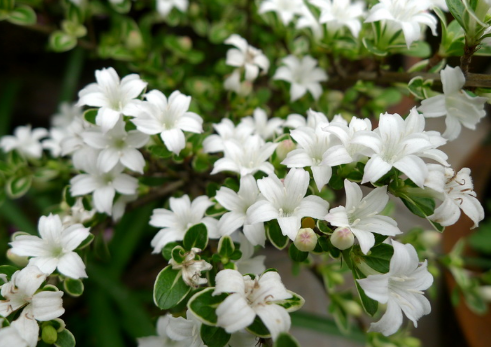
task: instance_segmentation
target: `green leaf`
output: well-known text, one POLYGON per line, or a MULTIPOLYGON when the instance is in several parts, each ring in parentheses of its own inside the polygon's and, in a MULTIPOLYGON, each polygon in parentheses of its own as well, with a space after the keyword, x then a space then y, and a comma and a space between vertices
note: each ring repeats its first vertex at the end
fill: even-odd
POLYGON ((73 297, 77 297, 82 295, 84 291, 84 286, 82 280, 78 279, 66 278, 64 282, 63 281, 64 291, 73 297))
POLYGON ((217 252, 220 256, 222 258, 222 262, 227 264, 229 260, 232 255, 235 251, 235 246, 230 236, 224 236, 220 238, 218 246, 218 250, 217 252))
POLYGON ((480 225, 479 229, 469 236, 469 245, 477 251, 487 255, 491 255, 491 223, 487 222, 480 225))
POLYGON ((363 38, 362 42, 365 48, 371 53, 378 56, 385 56, 387 55, 387 51, 378 49, 375 45, 373 41, 367 38, 363 38))
POLYGON ((188 307, 204 324, 211 325, 216 325, 217 321, 216 308, 224 301, 228 294, 224 293, 214 296, 212 294, 215 288, 211 287, 197 293, 190 299, 188 303, 188 307))
POLYGON ((32 182, 32 175, 25 175, 27 176, 15 177, 17 176, 12 177, 7 181, 6 186, 6 192, 10 198, 15 199, 20 197, 26 194, 31 186, 32 182))
POLYGON ((202 250, 205 249, 208 243, 208 235, 206 226, 202 223, 195 225, 188 229, 183 239, 183 248, 189 251, 192 248, 198 248, 202 250))
POLYGON ((358 283, 357 279, 362 279, 367 277, 356 268, 353 268, 352 272, 355 280, 356 288, 360 298, 363 307, 366 312, 371 316, 372 316, 377 312, 378 308, 378 302, 372 299, 367 296, 362 288, 358 283))
POLYGON ((280 250, 284 249, 288 244, 289 240, 288 236, 282 234, 281 228, 280 228, 278 223, 276 220, 272 220, 274 221, 269 222, 266 230, 266 234, 268 238, 275 248, 279 249, 280 250))
POLYGON ((294 243, 291 243, 289 248, 288 253, 291 259, 296 262, 302 262, 306 260, 308 258, 309 252, 305 252, 298 250, 294 243))
POLYGON ((448 6, 449 11, 462 27, 465 28, 466 26, 464 21, 463 16, 466 12, 465 6, 463 5, 462 0, 446 0, 447 8, 448 6))
POLYGON ((280 333, 275 342, 273 346, 274 347, 300 347, 300 345, 297 340, 290 335, 291 334, 286 333, 282 332, 284 333, 280 333))
POLYGON ((291 291, 287 290, 292 296, 291 298, 279 301, 276 301, 275 304, 277 304, 285 308, 287 312, 293 312, 298 310, 304 305, 305 301, 305 299, 301 296, 291 291))
POLYGON ((19 25, 31 25, 36 24, 37 18, 36 14, 33 9, 27 6, 20 6, 11 11, 7 20, 12 23, 19 25))
POLYGON ((58 336, 54 346, 59 347, 74 347, 76 344, 75 338, 72 333, 69 330, 65 329, 63 331, 59 332, 58 331, 58 336))
POLYGON ((423 100, 425 97, 422 91, 424 79, 420 76, 417 76, 410 80, 408 84, 408 88, 411 93, 412 94, 416 97, 423 100))
POLYGON ((169 151, 165 146, 161 145, 153 145, 155 146, 150 146, 149 149, 152 154, 157 157, 165 159, 173 156, 173 152, 169 151))
POLYGON ((186 252, 184 248, 179 245, 176 245, 172 251, 172 258, 176 263, 180 264, 185 260, 186 256, 186 252))
POLYGON ((168 261, 171 259, 172 259, 172 253, 173 249, 177 246, 179 246, 179 243, 177 242, 170 242, 172 243, 167 243, 163 249, 162 250, 162 254, 164 258, 168 261))
POLYGON ((97 109, 89 109, 84 112, 84 119, 88 122, 95 125, 96 123, 96 118, 99 110, 97 109))
POLYGON ((64 52, 73 49, 77 44, 77 38, 62 31, 55 31, 50 35, 50 39, 49 40, 51 49, 56 52, 64 52))
POLYGON ((247 327, 246 330, 259 337, 264 338, 269 338, 271 335, 268 329, 263 322, 259 316, 256 316, 252 324, 247 327))
POLYGON ((394 251, 392 246, 388 244, 382 243, 378 245, 373 247, 372 247, 368 255, 362 255, 361 257, 366 264, 376 271, 381 273, 385 273, 389 272, 390 265, 390 261, 392 257, 394 251))
POLYGON ((434 213, 435 206, 435 202, 432 198, 416 197, 414 196, 410 197, 404 193, 399 196, 408 209, 414 214, 422 218, 426 218, 438 232, 443 232, 444 227, 437 223, 427 218, 434 213))
POLYGON ((428 58, 431 54, 431 47, 427 42, 423 41, 416 41, 411 44, 411 45, 409 49, 406 48, 393 50, 395 51, 395 52, 409 56, 417 57, 422 58, 428 58))
POLYGON ((219 327, 211 326, 204 324, 201 325, 200 334, 201 338, 206 346, 211 347, 223 347, 227 344, 230 339, 231 335, 224 330, 223 328, 219 327))
POLYGON ((14 0, 0 0, 0 10, 5 10, 3 11, 9 12, 14 8, 15 2, 14 0))
POLYGON ((183 300, 192 288, 186 284, 182 278, 182 272, 175 270, 169 265, 160 272, 157 277, 155 282, 153 295, 155 304, 163 310, 172 308, 183 300))

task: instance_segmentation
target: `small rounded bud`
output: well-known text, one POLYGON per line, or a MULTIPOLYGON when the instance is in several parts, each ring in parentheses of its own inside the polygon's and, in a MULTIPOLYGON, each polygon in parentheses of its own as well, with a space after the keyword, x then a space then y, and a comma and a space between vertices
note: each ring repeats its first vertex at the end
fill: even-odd
POLYGON ((354 236, 350 229, 346 227, 340 227, 336 229, 335 230, 331 236, 330 240, 332 244, 332 245, 341 250, 344 250, 350 248, 354 243, 354 236))
POLYGON ((351 315, 357 317, 361 315, 362 313, 362 309, 360 305, 356 302, 352 300, 347 300, 343 301, 343 307, 346 312, 351 315))
POLYGON ((317 236, 313 230, 314 229, 308 228, 303 228, 299 230, 295 239, 294 244, 297 248, 297 249, 301 251, 306 252, 312 251, 315 247, 317 243, 317 236))
POLYGON ((277 157, 279 161, 283 161, 287 156, 287 154, 296 148, 295 144, 292 140, 288 139, 286 140, 281 141, 276 150, 277 157))
POLYGON ((440 243, 442 235, 440 232, 434 231, 424 231, 421 236, 421 239, 425 246, 429 248, 435 247, 436 245, 440 243))
POLYGON ((11 262, 20 267, 24 267, 28 265, 29 260, 27 256, 20 256, 12 252, 10 248, 7 252, 7 257, 11 262))
POLYGON ((54 344, 57 340, 57 332, 55 328, 51 325, 45 325, 42 329, 42 335, 41 335, 43 342, 45 342, 47 344, 54 344))

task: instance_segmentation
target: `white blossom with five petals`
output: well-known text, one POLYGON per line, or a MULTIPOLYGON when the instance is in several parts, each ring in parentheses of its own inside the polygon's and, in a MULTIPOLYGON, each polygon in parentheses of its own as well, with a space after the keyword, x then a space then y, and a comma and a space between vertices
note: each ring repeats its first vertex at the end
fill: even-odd
POLYGON ((305 197, 310 180, 309 173, 303 169, 298 169, 292 168, 289 172, 284 180, 280 180, 274 173, 265 178, 258 180, 257 184, 265 200, 260 200, 251 206, 247 211, 248 221, 253 224, 277 219, 283 234, 294 241, 301 226, 301 218, 308 216, 313 218, 320 219, 324 218, 329 207, 329 203, 318 196, 312 195, 305 197))
POLYGON ((358 184, 345 180, 344 183, 346 194, 346 206, 341 206, 331 209, 325 218, 330 224, 339 228, 348 228, 356 237, 364 254, 367 254, 375 242, 373 232, 383 235, 394 236, 401 233, 400 229, 397 227, 397 223, 391 218, 380 214, 387 204, 389 200, 386 186, 377 188, 364 197, 358 184))
POLYGON ((43 149, 40 139, 48 136, 48 131, 43 128, 39 128, 31 129, 30 125, 25 126, 20 126, 15 128, 13 137, 12 135, 3 136, 0 140, 0 147, 7 153, 16 150, 22 155, 29 158, 41 158, 43 149))
POLYGON ((38 226, 40 237, 32 235, 18 235, 10 244, 12 247, 11 252, 17 255, 32 257, 28 264, 37 266, 40 270, 49 275, 57 269, 61 274, 75 279, 88 277, 85 271, 85 264, 79 255, 74 250, 90 235, 89 228, 85 228, 82 224, 73 224, 65 229, 59 216, 50 214, 49 216, 42 216, 39 221, 38 226))
POLYGON ((147 83, 141 80, 138 74, 132 74, 125 76, 121 81, 115 69, 111 67, 95 71, 97 83, 90 84, 79 92, 79 99, 77 106, 89 105, 88 106, 100 107, 96 117, 96 124, 100 126, 105 133, 114 127, 123 114, 128 116, 130 111, 135 104, 135 99, 140 95, 147 85, 147 83))
POLYGON ((413 246, 409 244, 402 244, 396 241, 392 241, 394 252, 390 262, 390 270, 387 274, 370 275, 366 278, 357 280, 367 296, 374 300, 387 305, 387 309, 385 313, 379 321, 371 324, 369 331, 373 331, 380 332, 386 336, 392 335, 398 330, 402 323, 403 317, 403 312, 417 327, 417 320, 423 316, 430 313, 431 309, 429 301, 424 296, 422 291, 428 289, 433 282, 433 278, 427 269, 427 262, 420 263, 416 252, 413 246))

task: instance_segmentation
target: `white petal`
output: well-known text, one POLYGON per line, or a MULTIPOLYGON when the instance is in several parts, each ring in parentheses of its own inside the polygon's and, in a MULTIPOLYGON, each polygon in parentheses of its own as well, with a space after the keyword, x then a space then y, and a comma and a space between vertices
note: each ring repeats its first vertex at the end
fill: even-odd
POLYGON ((145 160, 142 155, 138 150, 134 149, 126 149, 123 153, 120 159, 122 164, 129 169, 133 171, 140 172, 138 173, 143 174, 143 169, 145 165, 145 160))
POLYGON ((270 332, 273 340, 275 340, 281 332, 288 332, 291 325, 291 321, 290 316, 286 310, 282 307, 278 305, 272 304, 267 305, 261 305, 256 307, 256 312, 266 326, 270 332))
POLYGON ((386 312, 378 322, 372 323, 368 331, 371 332, 373 331, 380 332, 384 335, 387 336, 394 334, 398 330, 402 323, 402 318, 403 320, 401 309, 394 299, 388 301, 387 308, 386 312))
POLYGON ((252 205, 247 211, 247 224, 254 224, 262 222, 269 221, 278 217, 278 211, 269 201, 261 200, 252 205))
POLYGON ((224 328, 229 334, 245 328, 253 322, 256 314, 246 301, 246 299, 239 294, 232 294, 225 299, 218 307, 216 311, 218 318, 217 325, 224 328))
POLYGON ((235 293, 244 294, 245 290, 244 281, 244 277, 239 272, 235 270, 226 269, 219 272, 218 273, 215 278, 216 285, 214 290, 213 295, 218 295, 222 293, 235 293))
POLYGON ((43 291, 34 295, 32 299, 31 306, 32 311, 33 315, 37 320, 42 321, 48 321, 56 318, 62 315, 65 311, 62 306, 63 302, 61 298, 64 293, 61 291, 43 291))
POLYGON ((298 217, 303 217, 307 216, 318 219, 323 219, 328 212, 329 206, 328 202, 319 197, 314 195, 311 195, 304 198, 298 207, 295 213, 298 217))
POLYGON ((372 299, 384 304, 388 302, 389 298, 389 275, 385 274, 379 275, 370 275, 366 278, 357 280, 359 284, 362 288, 367 296, 372 299))
POLYGON ((32 313, 28 305, 22 312, 18 319, 11 323, 11 327, 17 330, 22 337, 27 343, 29 347, 35 347, 37 344, 39 332, 39 326, 36 320, 32 318, 32 313))
POLYGON ((85 265, 80 257, 77 253, 73 252, 69 252, 64 255, 59 259, 58 268, 59 272, 69 277, 76 279, 88 277, 85 271, 85 265))
POLYGON ((265 246, 266 236, 265 232, 264 223, 254 223, 256 224, 248 225, 244 225, 243 231, 245 236, 250 243, 255 246, 260 244, 263 248, 265 246))
POLYGON ((290 217, 278 217, 277 219, 282 232, 282 234, 287 236, 293 241, 294 241, 301 226, 301 222, 300 217, 292 216, 290 217))
POLYGON ((80 224, 74 224, 69 227, 62 232, 61 240, 61 244, 64 250, 69 251, 73 251, 83 241, 90 235, 89 228, 82 227, 84 226, 80 224))
POLYGON ((115 195, 115 191, 114 187, 110 186, 104 186, 94 191, 93 196, 93 201, 95 209, 99 212, 104 213, 111 215, 112 211, 113 201, 115 195))
POLYGON ((185 139, 184 134, 180 129, 172 129, 168 130, 164 130, 161 134, 161 137, 165 144, 168 149, 177 155, 179 155, 180 151, 184 148, 186 143, 185 139))
POLYGON ((49 252, 47 243, 40 238, 36 236, 28 235, 20 235, 15 238, 15 240, 9 244, 12 246, 11 252, 20 256, 35 256, 33 257, 42 256, 48 256, 49 252))
POLYGON ((126 195, 130 195, 135 194, 138 186, 138 181, 137 179, 126 174, 121 174, 117 176, 116 176, 113 181, 113 186, 116 191, 122 194, 126 195))
POLYGON ((375 182, 388 172, 392 167, 389 163, 385 162, 380 156, 376 155, 369 159, 365 167, 364 171, 364 175, 362 180, 362 184, 368 182, 375 182))

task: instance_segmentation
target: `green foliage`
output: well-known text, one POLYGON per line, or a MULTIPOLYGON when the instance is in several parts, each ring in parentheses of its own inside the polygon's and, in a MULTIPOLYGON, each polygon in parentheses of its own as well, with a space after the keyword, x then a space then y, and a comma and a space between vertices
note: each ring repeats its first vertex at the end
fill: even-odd
POLYGON ((279 225, 277 221, 273 220, 274 221, 269 222, 266 228, 266 233, 267 237, 273 245, 275 247, 280 250, 284 249, 288 244, 289 240, 288 236, 284 235, 283 234, 279 225))
POLYGON ((295 243, 291 243, 289 248, 288 253, 291 259, 296 262, 302 262, 306 260, 308 258, 309 252, 305 252, 298 250, 298 248, 293 244, 295 243))
POLYGON ((72 333, 69 330, 65 329, 64 330, 58 333, 56 343, 55 341, 54 346, 59 347, 74 347, 76 343, 75 342, 75 338, 72 333))
POLYGON ((208 243, 208 234, 206 226, 202 223, 195 225, 188 229, 183 239, 183 245, 184 249, 189 250, 193 248, 197 248, 202 250, 205 249, 208 243))
POLYGON ((156 279, 154 287, 154 303, 163 310, 171 308, 180 303, 187 295, 191 291, 191 287, 186 284, 182 278, 182 272, 177 270, 173 270, 170 264, 159 273, 156 279))
POLYGON ((217 322, 217 316, 215 311, 219 304, 223 302, 228 295, 229 294, 224 293, 214 296, 212 294, 215 288, 207 288, 195 294, 188 302, 188 307, 203 323, 208 325, 215 326, 217 322))
POLYGON ((275 342, 273 346, 276 347, 300 347, 300 345, 296 339, 294 337, 287 333, 280 333, 275 342))
POLYGON ((77 297, 83 294, 84 290, 84 286, 82 280, 78 279, 66 278, 63 283, 63 287, 65 292, 71 296, 76 297, 77 297))
POLYGON ((222 347, 226 346, 229 340, 231 335, 222 328, 214 326, 210 326, 202 323, 200 331, 200 335, 202 339, 204 344, 209 347, 222 347))

